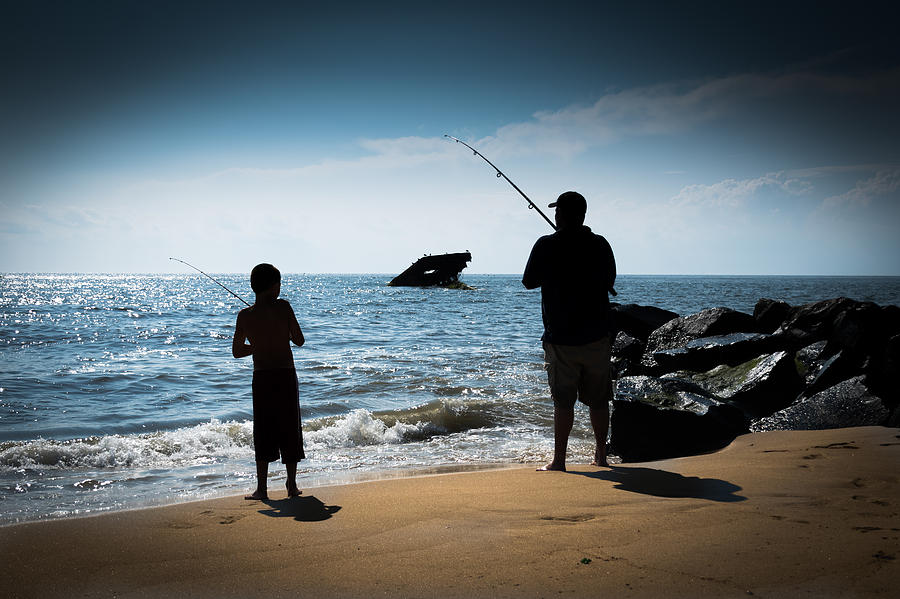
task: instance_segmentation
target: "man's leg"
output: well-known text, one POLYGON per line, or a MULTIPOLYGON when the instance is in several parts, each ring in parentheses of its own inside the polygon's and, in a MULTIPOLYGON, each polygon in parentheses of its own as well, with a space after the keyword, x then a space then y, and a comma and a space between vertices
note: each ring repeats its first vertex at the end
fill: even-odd
POLYGON ((605 467, 609 466, 607 459, 607 440, 609 425, 609 409, 608 405, 600 405, 596 407, 592 406, 589 410, 591 422, 595 437, 596 444, 595 455, 592 465, 605 467))
POLYGON ((245 496, 245 499, 252 500, 258 500, 267 499, 267 487, 268 461, 256 460, 257 480, 258 482, 256 491, 250 495, 245 496))
POLYGON ((554 453, 553 462, 537 470, 544 471, 565 471, 566 456, 567 450, 568 438, 573 427, 574 419, 574 404, 571 406, 562 406, 558 402, 554 402, 554 453))
POLYGON ((578 392, 578 367, 574 365, 567 359, 567 355, 571 350, 564 346, 559 346, 544 342, 545 358, 549 386, 554 405, 554 456, 552 462, 537 470, 544 471, 565 471, 566 456, 569 436, 573 427, 574 419, 574 408, 578 392))
POLYGON ((297 462, 290 462, 285 464, 287 475, 286 485, 288 497, 293 497, 300 496, 301 492, 298 487, 296 482, 297 462))
POLYGON ((584 377, 581 383, 580 397, 587 398, 586 402, 590 407, 590 418, 595 438, 595 454, 592 464, 596 466, 608 467, 606 443, 610 424, 609 420, 609 408, 613 398, 613 384, 610 371, 610 342, 608 337, 583 346, 583 358, 585 366, 584 377))

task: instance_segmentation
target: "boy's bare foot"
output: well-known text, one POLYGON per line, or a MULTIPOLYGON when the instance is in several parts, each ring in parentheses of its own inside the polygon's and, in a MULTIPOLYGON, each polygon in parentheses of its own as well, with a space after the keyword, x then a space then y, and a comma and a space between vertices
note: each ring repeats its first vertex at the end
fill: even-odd
POLYGON ((564 464, 556 464, 555 462, 551 462, 551 463, 537 469, 537 471, 560 471, 565 472, 566 468, 564 464))
POLYGON ((261 491, 257 489, 255 492, 250 495, 244 497, 245 500, 263 500, 268 499, 267 492, 261 491))
POLYGON ((295 485, 297 484, 291 485, 290 483, 286 483, 287 494, 289 498, 293 497, 297 497, 301 495, 302 491, 295 485))

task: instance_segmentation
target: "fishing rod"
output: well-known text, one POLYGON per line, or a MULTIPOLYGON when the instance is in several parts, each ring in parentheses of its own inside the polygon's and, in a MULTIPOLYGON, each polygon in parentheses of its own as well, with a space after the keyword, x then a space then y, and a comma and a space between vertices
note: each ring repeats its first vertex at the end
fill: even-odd
MULTIPOLYGON (((482 154, 465 142, 455 137, 445 134, 444 136, 462 144, 474 152, 473 153, 481 158, 491 166, 496 172, 496 176, 504 178, 515 190, 519 192, 528 203, 530 209, 536 210, 553 229, 557 230, 556 224, 548 218, 540 208, 514 183, 498 168, 482 154)), ((608 290, 611 295, 616 296, 618 295, 614 288, 610 287, 608 290)))
POLYGON ((555 230, 557 229, 556 224, 548 218, 546 214, 514 183, 498 168, 482 154, 465 142, 455 137, 445 134, 444 136, 462 144, 474 152, 473 153, 481 158, 491 166, 496 172, 496 176, 504 178, 514 189, 522 195, 529 205, 529 209, 533 209, 537 211, 544 220, 555 230))
POLYGON ((171 257, 168 259, 179 262, 199 272, 210 279, 242 302, 249 307, 252 306, 248 302, 227 287, 216 279, 210 275, 196 267, 180 259, 171 257))

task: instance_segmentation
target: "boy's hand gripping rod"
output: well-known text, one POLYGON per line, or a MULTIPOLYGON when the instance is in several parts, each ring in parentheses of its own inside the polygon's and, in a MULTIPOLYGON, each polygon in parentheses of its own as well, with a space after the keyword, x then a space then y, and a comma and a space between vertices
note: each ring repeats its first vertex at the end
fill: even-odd
POLYGON ((252 306, 248 302, 234 292, 232 291, 216 279, 198 268, 182 260, 175 258, 170 257, 169 259, 175 261, 182 263, 199 272, 210 279, 242 302, 249 307, 252 306))
MULTIPOLYGON (((558 230, 556 224, 548 218, 544 212, 514 183, 497 167, 483 155, 470 145, 455 137, 446 134, 443 136, 462 144, 474 152, 473 153, 481 158, 491 166, 496 172, 496 176, 504 178, 529 204, 529 209, 535 209, 554 230, 558 230)), ((617 292, 610 286, 609 293, 616 297, 617 292)))

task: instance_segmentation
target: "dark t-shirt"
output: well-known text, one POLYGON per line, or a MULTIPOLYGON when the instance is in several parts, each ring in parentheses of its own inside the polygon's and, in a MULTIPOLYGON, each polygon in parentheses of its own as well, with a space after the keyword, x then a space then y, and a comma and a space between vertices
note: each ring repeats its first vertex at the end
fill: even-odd
POLYGON ((563 345, 582 345, 609 336, 610 326, 608 290, 614 288, 616 267, 612 249, 604 237, 591 232, 590 228, 583 225, 539 238, 532 249, 523 277, 523 283, 528 290, 540 287, 542 292, 542 315, 544 327, 543 341, 563 345))

